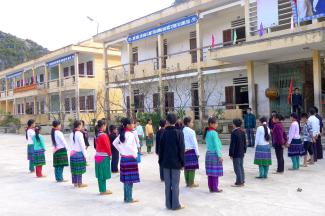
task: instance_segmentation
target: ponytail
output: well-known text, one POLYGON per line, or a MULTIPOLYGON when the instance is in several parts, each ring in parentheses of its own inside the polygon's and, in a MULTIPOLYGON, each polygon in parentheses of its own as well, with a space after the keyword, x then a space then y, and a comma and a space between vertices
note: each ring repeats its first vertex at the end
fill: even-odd
POLYGON ((267 126, 267 119, 266 117, 262 117, 260 120, 260 122, 263 126, 264 130, 264 137, 265 141, 269 142, 271 137, 270 138, 269 130, 267 126))
POLYGON ((131 124, 131 123, 130 119, 126 118, 123 118, 121 122, 121 124, 119 128, 119 132, 120 138, 119 138, 122 143, 125 142, 125 130, 127 126, 127 125, 131 124))
POLYGON ((26 127, 25 134, 26 140, 28 140, 28 136, 27 132, 29 128, 30 130, 31 126, 35 123, 35 120, 31 119, 29 121, 28 119, 27 125, 27 129, 26 127))
POLYGON ((39 136, 41 128, 41 126, 37 126, 36 128, 35 126, 35 136, 37 141, 40 142, 40 137, 39 136))
POLYGON ((204 130, 203 135, 203 139, 205 139, 208 131, 209 127, 206 127, 204 130))
POLYGON ((60 121, 56 120, 55 119, 52 123, 52 127, 53 127, 51 130, 51 136, 52 144, 55 148, 57 144, 55 138, 55 128, 56 128, 61 124, 60 121))

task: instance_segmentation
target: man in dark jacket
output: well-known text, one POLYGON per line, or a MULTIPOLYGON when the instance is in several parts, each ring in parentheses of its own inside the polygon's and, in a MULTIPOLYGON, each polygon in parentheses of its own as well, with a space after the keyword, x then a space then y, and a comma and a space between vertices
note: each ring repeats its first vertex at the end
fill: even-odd
POLYGON ((250 108, 247 109, 247 114, 244 115, 244 125, 246 132, 248 140, 248 147, 254 147, 255 145, 254 129, 256 128, 256 116, 252 113, 252 109, 250 108))
POLYGON ((229 155, 233 162, 233 165, 236 176, 236 181, 234 185, 232 186, 236 187, 240 187, 244 186, 245 180, 245 176, 243 164, 244 155, 245 155, 247 149, 245 132, 241 129, 242 124, 242 120, 238 119, 234 119, 233 122, 234 129, 231 134, 231 141, 229 151, 229 155))
POLYGON ((295 91, 293 95, 292 96, 292 104, 293 112, 297 113, 300 119, 302 105, 303 103, 302 95, 301 94, 299 88, 295 88, 295 91))
POLYGON ((182 130, 176 129, 175 125, 177 118, 175 114, 171 113, 167 115, 167 126, 160 141, 159 158, 159 166, 163 167, 164 173, 165 186, 166 208, 172 210, 178 210, 184 208, 179 201, 179 190, 180 174, 181 170, 184 166, 184 157, 185 151, 184 136, 182 130))
MULTIPOLYGON (((156 134, 156 148, 155 150, 157 155, 159 156, 160 148, 160 142, 162 137, 165 130, 166 122, 166 120, 162 119, 159 124, 160 127, 156 134)), ((164 181, 163 171, 163 167, 159 165, 160 171, 160 177, 161 181, 164 181)))

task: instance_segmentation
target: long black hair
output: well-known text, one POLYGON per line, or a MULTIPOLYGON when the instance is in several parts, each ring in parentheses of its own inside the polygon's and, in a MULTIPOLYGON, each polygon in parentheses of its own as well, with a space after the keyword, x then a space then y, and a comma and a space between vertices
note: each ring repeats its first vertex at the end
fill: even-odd
POLYGON ((27 127, 25 131, 26 140, 28 140, 28 137, 27 132, 30 127, 35 123, 35 120, 31 119, 27 121, 27 127))
POLYGON ((209 128, 211 124, 216 124, 217 122, 217 118, 215 117, 210 117, 208 120, 208 127, 205 128, 203 136, 203 139, 205 139, 209 128))
MULTIPOLYGON (((106 126, 106 122, 103 120, 98 120, 97 123, 96 127, 97 129, 97 133, 96 138, 99 134, 100 127, 101 129, 105 124, 106 126)), ((104 130, 103 132, 105 132, 104 130)))
POLYGON ((35 129, 35 136, 37 141, 40 142, 40 137, 39 137, 41 129, 41 126, 36 126, 35 129))
POLYGON ((127 126, 127 125, 131 124, 131 120, 127 118, 123 118, 121 121, 121 126, 120 124, 119 130, 120 140, 122 143, 125 142, 125 130, 127 126))
POLYGON ((270 137, 271 139, 269 132, 269 130, 267 126, 267 119, 266 117, 262 117, 260 118, 260 122, 263 126, 264 130, 264 137, 265 141, 270 141, 270 137))
POLYGON ((77 120, 75 120, 73 126, 73 140, 75 143, 75 133, 77 128, 82 124, 81 121, 77 120))
POLYGON ((117 127, 114 125, 110 125, 109 128, 109 132, 112 133, 113 133, 113 132, 117 127))
POLYGON ((51 136, 52 144, 55 148, 57 144, 55 138, 55 128, 59 126, 61 124, 59 120, 54 120, 52 123, 51 136))

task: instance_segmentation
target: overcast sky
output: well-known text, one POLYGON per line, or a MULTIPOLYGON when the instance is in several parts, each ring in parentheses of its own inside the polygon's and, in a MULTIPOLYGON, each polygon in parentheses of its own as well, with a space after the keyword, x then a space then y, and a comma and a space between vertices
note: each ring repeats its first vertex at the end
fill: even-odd
POLYGON ((25 39, 30 39, 51 50, 57 49, 67 45, 85 40, 96 34, 97 25, 86 18, 88 16, 96 20, 100 23, 99 30, 101 32, 116 26, 148 14, 164 8, 170 6, 174 0, 1 0, 0 25, 0 31, 12 34, 25 39))

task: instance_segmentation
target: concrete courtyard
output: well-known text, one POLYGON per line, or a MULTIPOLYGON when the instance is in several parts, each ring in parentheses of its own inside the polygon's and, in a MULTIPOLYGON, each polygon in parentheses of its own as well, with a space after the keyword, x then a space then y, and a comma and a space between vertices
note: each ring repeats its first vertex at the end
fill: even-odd
MULTIPOLYGON (((71 183, 70 169, 66 168, 64 172, 65 177, 70 182, 60 184, 55 183, 52 162, 52 150, 49 136, 45 136, 47 147, 47 164, 44 169, 45 178, 37 179, 34 174, 29 174, 26 156, 26 142, 23 135, 6 135, 0 134, 0 216, 19 216, 52 215, 61 216, 104 215, 108 216, 119 215, 146 215, 150 216, 177 215, 195 215, 206 216, 219 215, 235 216, 261 215, 266 216, 270 215, 318 216, 325 215, 325 161, 323 160, 313 166, 296 171, 286 171, 284 175, 272 175, 276 162, 273 151, 273 165, 270 170, 269 180, 259 180, 254 178, 258 173, 258 167, 253 164, 254 149, 249 149, 245 158, 246 186, 242 188, 232 188, 231 185, 234 181, 234 175, 231 161, 227 155, 228 146, 224 146, 223 151, 225 160, 224 164, 225 174, 220 180, 220 187, 225 191, 220 194, 209 194, 207 186, 207 178, 205 174, 204 164, 205 146, 201 145, 200 169, 196 178, 201 187, 193 189, 186 188, 183 175, 181 177, 181 202, 187 207, 183 210, 174 212, 166 210, 164 206, 164 184, 160 182, 157 158, 155 154, 143 156, 140 166, 140 173, 141 183, 134 185, 134 197, 141 201, 135 204, 123 204, 123 188, 119 180, 119 174, 114 174, 107 187, 114 192, 112 196, 98 196, 97 181, 95 177, 93 156, 94 152, 92 145, 89 149, 89 155, 87 171, 83 178, 85 183, 89 184, 89 187, 82 189, 74 189, 71 183), (297 188, 302 188, 302 192, 297 192, 297 188)), ((291 164, 289 158, 285 155, 286 163, 286 170, 291 164)))

